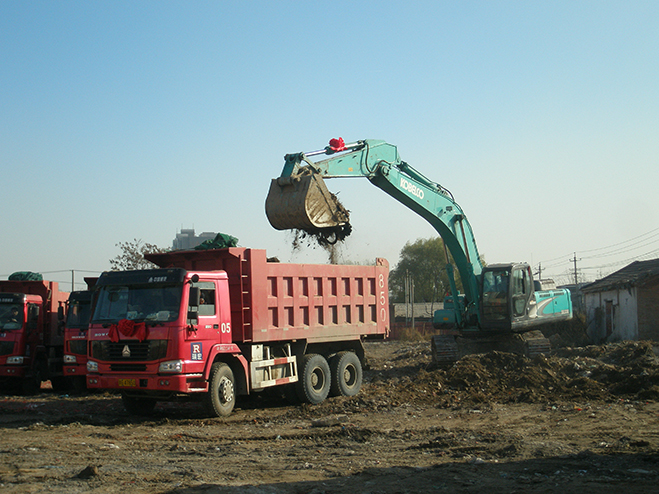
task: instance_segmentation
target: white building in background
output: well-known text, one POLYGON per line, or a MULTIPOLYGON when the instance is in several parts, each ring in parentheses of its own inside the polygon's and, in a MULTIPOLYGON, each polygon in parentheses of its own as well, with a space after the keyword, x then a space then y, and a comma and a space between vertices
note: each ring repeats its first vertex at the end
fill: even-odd
POLYGON ((190 250, 201 244, 203 242, 207 240, 212 240, 216 237, 217 233, 211 232, 203 232, 197 236, 194 229, 181 229, 180 233, 177 233, 176 237, 173 241, 172 250, 190 250))
POLYGON ((648 340, 659 341, 659 259, 636 261, 609 275, 582 288, 584 294, 587 320, 587 330, 590 340, 596 343, 629 340, 648 340))

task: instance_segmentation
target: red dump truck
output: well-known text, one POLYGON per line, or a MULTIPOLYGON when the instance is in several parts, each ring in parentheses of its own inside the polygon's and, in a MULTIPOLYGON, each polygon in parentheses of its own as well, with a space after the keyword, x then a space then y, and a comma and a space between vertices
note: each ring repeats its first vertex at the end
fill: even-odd
POLYGON ((58 283, 53 281, 0 280, 0 386, 3 390, 13 392, 33 393, 40 389, 42 381, 50 380, 55 389, 63 389, 65 385, 62 371, 63 353, 63 324, 58 317, 59 308, 64 306, 68 297, 68 292, 59 292, 58 283))
POLYGON ((160 269, 103 273, 96 284, 97 294, 88 336, 87 387, 92 388, 119 390, 128 413, 149 414, 157 402, 184 398, 200 400, 211 415, 228 416, 233 409, 236 397, 276 386, 306 403, 320 403, 329 395, 353 396, 361 387, 364 356, 363 339, 384 339, 389 329, 388 296, 388 262, 378 258, 374 266, 290 264, 268 261, 264 249, 227 248, 218 250, 185 251, 146 255, 160 269))
POLYGON ((64 337, 63 374, 68 380, 71 387, 77 394, 86 391, 87 336, 87 332, 90 318, 93 293, 92 289, 98 279, 94 277, 85 277, 88 289, 84 290, 71 292, 67 301, 66 316, 64 331, 64 337))

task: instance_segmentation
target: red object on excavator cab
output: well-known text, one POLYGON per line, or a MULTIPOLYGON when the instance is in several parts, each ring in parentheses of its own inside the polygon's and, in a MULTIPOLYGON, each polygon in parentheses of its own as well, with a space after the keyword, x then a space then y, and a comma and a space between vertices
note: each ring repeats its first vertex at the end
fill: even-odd
POLYGON ((330 140, 329 142, 329 146, 332 151, 337 152, 344 151, 345 149, 345 143, 343 138, 339 137, 340 138, 335 138, 330 140))

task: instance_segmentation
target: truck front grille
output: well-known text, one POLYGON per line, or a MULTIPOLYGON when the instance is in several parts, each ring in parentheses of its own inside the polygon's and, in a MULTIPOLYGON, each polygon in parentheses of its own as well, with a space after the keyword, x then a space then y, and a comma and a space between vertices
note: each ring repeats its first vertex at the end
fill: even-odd
POLYGON ((92 353, 92 357, 100 361, 114 361, 129 362, 140 361, 142 362, 158 360, 166 357, 167 351, 167 340, 150 340, 141 342, 134 340, 128 340, 115 343, 108 341, 93 341, 91 347, 92 353))
POLYGON ((120 363, 118 364, 111 364, 110 367, 111 371, 120 372, 146 372, 146 364, 126 364, 120 363))
POLYGON ((14 346, 14 342, 2 341, 4 342, 0 342, 0 355, 9 355, 13 353, 14 346))

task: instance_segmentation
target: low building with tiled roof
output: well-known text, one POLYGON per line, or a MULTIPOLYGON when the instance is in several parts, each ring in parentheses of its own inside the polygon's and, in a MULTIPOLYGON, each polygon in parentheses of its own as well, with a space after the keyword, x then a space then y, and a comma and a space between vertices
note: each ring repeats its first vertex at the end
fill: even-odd
POLYGON ((659 259, 637 261, 597 281, 582 287, 587 316, 588 334, 593 342, 632 340, 650 340, 659 341, 659 259))

